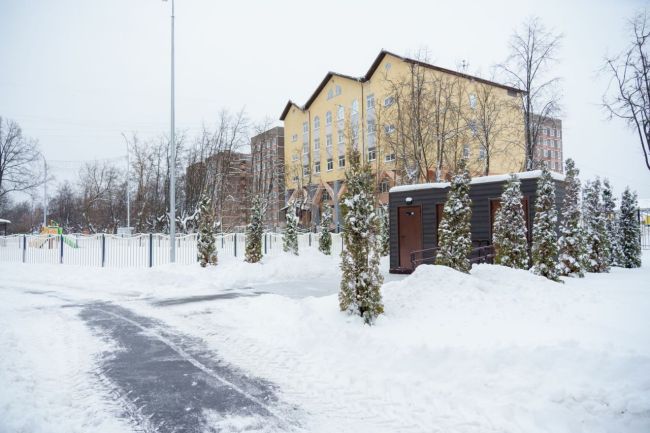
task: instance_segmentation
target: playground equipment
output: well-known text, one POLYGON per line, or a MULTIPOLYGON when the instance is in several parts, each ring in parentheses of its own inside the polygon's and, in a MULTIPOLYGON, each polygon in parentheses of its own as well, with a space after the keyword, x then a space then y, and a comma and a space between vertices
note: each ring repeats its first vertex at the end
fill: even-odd
POLYGON ((33 248, 42 248, 46 247, 50 249, 57 248, 61 239, 66 245, 67 245, 73 248, 79 248, 77 239, 72 237, 63 235, 63 229, 55 221, 50 221, 50 225, 42 227, 39 237, 30 240, 29 246, 33 248))

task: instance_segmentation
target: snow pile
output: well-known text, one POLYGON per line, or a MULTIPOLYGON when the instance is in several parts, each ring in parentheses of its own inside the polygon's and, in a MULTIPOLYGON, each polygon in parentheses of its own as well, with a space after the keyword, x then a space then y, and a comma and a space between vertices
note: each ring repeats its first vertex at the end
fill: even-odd
POLYGON ((238 299, 205 307, 188 305, 169 310, 145 308, 148 314, 156 315, 179 328, 201 336, 226 359, 280 385, 282 398, 301 407, 312 416, 305 420, 307 432, 421 432, 428 431, 479 432, 525 431, 530 432, 648 432, 650 425, 650 290, 647 286, 650 269, 628 270, 614 269, 611 274, 589 275, 583 280, 569 279, 562 286, 525 271, 481 264, 469 276, 441 266, 421 266, 410 277, 383 285, 386 314, 379 317, 375 327, 362 326, 362 319, 338 312, 336 296, 297 300, 275 295, 238 299))

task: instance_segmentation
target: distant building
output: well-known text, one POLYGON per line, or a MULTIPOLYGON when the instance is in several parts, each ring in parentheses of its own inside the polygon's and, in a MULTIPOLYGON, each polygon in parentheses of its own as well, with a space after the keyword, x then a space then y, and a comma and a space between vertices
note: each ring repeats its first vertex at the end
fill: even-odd
POLYGON ((251 138, 251 168, 252 172, 251 191, 253 195, 259 194, 267 200, 267 207, 264 217, 264 223, 267 228, 276 228, 282 225, 284 219, 281 215, 281 211, 284 207, 285 203, 284 145, 284 127, 274 127, 251 138))
POLYGON ((212 202, 216 213, 217 220, 221 222, 221 231, 232 231, 242 229, 248 222, 250 211, 251 165, 251 155, 232 151, 222 151, 209 157, 204 161, 190 165, 187 169, 186 195, 192 198, 197 204, 203 191, 208 191, 211 195, 212 202))
POLYGON ((535 167, 539 166, 542 162, 546 163, 549 170, 559 173, 563 173, 563 154, 562 131, 562 121, 556 118, 544 117, 540 123, 540 128, 535 148, 534 157, 535 167))

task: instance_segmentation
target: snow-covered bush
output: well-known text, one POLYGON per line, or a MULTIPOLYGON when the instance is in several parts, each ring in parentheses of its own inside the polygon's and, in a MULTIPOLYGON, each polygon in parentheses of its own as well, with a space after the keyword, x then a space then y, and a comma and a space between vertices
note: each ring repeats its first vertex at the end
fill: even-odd
POLYGON ((294 254, 294 255, 298 255, 298 218, 296 215, 296 210, 295 201, 290 203, 290 204, 286 211, 286 224, 283 233, 283 248, 284 252, 290 252, 294 254))
POLYGON ((214 212, 211 205, 211 200, 207 194, 203 194, 199 206, 198 224, 199 228, 197 239, 197 259, 202 267, 209 265, 217 265, 216 237, 214 230, 214 212))
POLYGON ((261 197, 257 196, 252 200, 251 218, 250 222, 247 226, 246 231, 246 240, 245 261, 251 263, 256 263, 260 261, 262 257, 262 240, 264 228, 263 225, 264 211, 264 202, 261 197))
POLYGON ((631 192, 628 186, 622 194, 621 202, 619 226, 622 257, 622 261, 621 266, 628 268, 636 268, 641 266, 640 226, 637 213, 638 208, 637 197, 636 193, 631 192))
POLYGON ((381 256, 385 256, 389 255, 390 251, 390 233, 389 210, 387 205, 381 207, 381 214, 380 225, 381 223, 380 232, 380 252, 381 256))
POLYGON ((349 155, 350 164, 346 176, 347 191, 344 196, 342 204, 343 222, 343 249, 341 253, 341 263, 342 277, 339 294, 339 304, 341 310, 360 315, 367 324, 372 324, 377 316, 384 310, 380 288, 383 282, 383 277, 379 269, 380 254, 379 247, 379 218, 375 210, 374 179, 369 165, 361 166, 359 152, 354 148, 349 155))
POLYGON ((522 201, 521 184, 516 175, 512 175, 507 183, 502 194, 500 207, 496 213, 495 219, 493 240, 495 251, 495 263, 501 265, 519 269, 528 269, 527 232, 525 211, 524 210, 522 201))
POLYGON ((557 221, 557 215, 555 193, 555 187, 550 173, 547 167, 543 164, 542 173, 537 184, 537 196, 535 206, 535 216, 533 225, 532 262, 532 272, 554 281, 560 281, 557 268, 557 263, 558 251, 556 225, 557 221))
POLYGON ((458 173, 452 177, 450 190, 444 206, 443 215, 438 232, 438 250, 435 264, 447 266, 460 271, 468 273, 472 267, 469 258, 472 249, 471 236, 471 201, 469 197, 469 187, 471 179, 464 160, 460 161, 458 173))
POLYGON ((597 178, 595 181, 587 182, 583 191, 583 218, 585 230, 585 241, 587 258, 586 265, 586 270, 590 272, 609 272, 609 250, 610 252, 609 240, 606 229, 606 223, 601 200, 601 182, 597 178))
POLYGON ((582 267, 585 252, 584 243, 580 221, 581 221, 580 198, 581 186, 578 178, 579 172, 572 159, 567 159, 565 166, 565 171, 566 175, 565 182, 565 194, 561 212, 560 236, 558 242, 559 247, 558 270, 561 275, 565 276, 584 277, 584 273, 582 267))
POLYGON ((319 237, 319 251, 326 255, 330 255, 331 251, 332 239, 330 231, 330 227, 332 223, 332 211, 330 206, 326 203, 323 207, 321 222, 321 229, 319 237))

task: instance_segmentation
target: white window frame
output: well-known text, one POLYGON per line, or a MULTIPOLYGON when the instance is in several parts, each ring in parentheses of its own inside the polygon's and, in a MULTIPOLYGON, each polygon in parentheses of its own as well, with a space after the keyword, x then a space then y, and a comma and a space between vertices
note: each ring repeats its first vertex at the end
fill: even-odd
POLYGON ((369 94, 371 95, 367 95, 366 100, 366 104, 367 110, 373 110, 374 108, 375 101, 374 94, 369 94))
POLYGON ((477 95, 473 93, 469 94, 469 105, 471 109, 476 109, 477 107, 477 95))
POLYGON ((320 174, 320 161, 316 161, 314 164, 314 173, 316 174, 320 174))
POLYGON ((332 138, 332 134, 327 134, 326 137, 326 147, 331 148, 333 144, 332 138))
POLYGON ((336 85, 335 88, 335 94, 336 96, 340 96, 342 93, 342 89, 340 85, 336 85))
POLYGON ((368 162, 372 162, 376 160, 376 148, 373 147, 368 149, 367 154, 368 162))
POLYGON ((320 139, 319 137, 315 137, 314 140, 314 149, 315 151, 319 151, 320 149, 320 139))
POLYGON ((314 129, 317 130, 320 128, 320 117, 318 116, 317 115, 314 119, 314 129))
POLYGON ((395 153, 385 154, 385 162, 391 162, 395 161, 395 153))
POLYGON ((303 134, 307 134, 309 131, 309 123, 307 122, 303 122, 303 134))
POLYGON ((330 126, 332 123, 332 115, 331 111, 328 111, 326 114, 326 126, 330 126))
POLYGON ((292 142, 296 142, 298 138, 298 134, 293 134, 292 137, 292 142))
POLYGON ((338 160, 338 167, 340 168, 344 168, 345 166, 345 155, 339 155, 338 160))
POLYGON ((342 130, 339 130, 338 133, 338 144, 344 144, 345 140, 344 134, 342 130))
POLYGON ((384 99, 384 107, 388 108, 388 107, 392 106, 395 102, 395 98, 393 96, 389 96, 384 99))
POLYGON ((463 158, 467 158, 466 159, 470 157, 470 148, 469 144, 465 144, 463 147, 463 158))
POLYGON ((332 158, 328 158, 327 161, 327 171, 329 172, 333 170, 333 160, 332 158))

